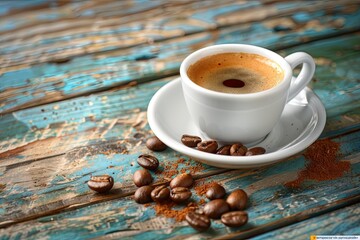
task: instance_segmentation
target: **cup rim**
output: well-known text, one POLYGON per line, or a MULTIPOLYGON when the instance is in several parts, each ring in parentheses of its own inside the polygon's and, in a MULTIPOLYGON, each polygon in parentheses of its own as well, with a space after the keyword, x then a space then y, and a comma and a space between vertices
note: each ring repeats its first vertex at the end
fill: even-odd
POLYGON ((182 62, 180 68, 180 74, 182 82, 186 84, 193 89, 200 93, 215 97, 224 98, 248 99, 261 97, 270 95, 274 93, 287 86, 288 82, 291 81, 292 75, 292 69, 289 63, 280 55, 272 51, 262 47, 253 45, 245 44, 217 44, 219 45, 214 45, 203 48, 196 51, 187 56, 182 62), (280 83, 273 87, 269 89, 263 91, 252 93, 239 94, 219 92, 212 90, 207 89, 200 86, 195 83, 188 77, 187 72, 187 68, 193 63, 191 59, 199 57, 199 59, 205 57, 221 53, 233 53, 235 52, 241 52, 248 53, 257 54, 270 59, 275 62, 281 67, 284 72, 284 78, 280 83), (203 57, 198 56, 203 54, 203 57), (211 53, 205 53, 209 51, 211 53))

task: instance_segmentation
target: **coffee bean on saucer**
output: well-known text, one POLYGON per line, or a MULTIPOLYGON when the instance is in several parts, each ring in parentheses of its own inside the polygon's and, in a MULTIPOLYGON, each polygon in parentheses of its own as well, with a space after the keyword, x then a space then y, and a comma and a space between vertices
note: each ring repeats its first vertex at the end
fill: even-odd
POLYGON ((227 226, 232 227, 239 227, 247 223, 248 219, 248 215, 247 212, 243 211, 232 211, 234 212, 229 212, 222 215, 221 218, 221 222, 227 226))
POLYGON ((158 137, 154 136, 147 139, 146 143, 146 147, 150 150, 155 151, 164 151, 167 147, 158 137))
POLYGON ((191 187, 193 183, 193 178, 191 174, 183 173, 179 175, 175 177, 175 178, 171 180, 170 184, 170 188, 181 187, 191 187))
POLYGON ((248 197, 245 191, 241 189, 239 189, 234 191, 227 197, 226 201, 230 206, 232 210, 243 210, 246 208, 248 200, 248 197))
POLYGON ((142 186, 135 191, 134 198, 136 202, 142 204, 152 202, 151 193, 152 192, 154 188, 151 186, 142 186))
POLYGON ((221 216, 223 214, 230 211, 230 207, 226 201, 222 199, 216 199, 207 203, 204 207, 204 214, 213 219, 219 219, 221 216))
POLYGON ((174 202, 178 203, 182 203, 188 200, 192 195, 191 191, 188 188, 184 187, 178 187, 171 189, 170 196, 170 197, 174 202))
POLYGON ((203 140, 200 137, 196 136, 188 135, 184 134, 181 139, 182 143, 187 146, 190 147, 196 147, 198 143, 199 143, 203 140))
POLYGON ((151 155, 147 154, 143 154, 139 156, 137 160, 138 164, 144 168, 151 170, 156 170, 158 168, 159 164, 159 162, 157 158, 151 155))
POLYGON ((186 216, 186 220, 190 226, 199 231, 204 231, 208 229, 209 228, 211 224, 211 220, 205 215, 198 214, 194 212, 189 212, 186 216))
POLYGON ((208 140, 210 141, 204 141, 197 144, 197 149, 204 152, 212 153, 216 153, 218 146, 217 142, 213 140, 208 140))
POLYGON ((135 172, 133 176, 133 180, 136 186, 139 187, 151 184, 153 179, 149 171, 145 169, 140 169, 135 172))
POLYGON ((247 148, 243 145, 240 143, 236 143, 238 144, 233 144, 230 149, 230 155, 233 156, 244 156, 246 154, 247 150, 247 148))
POLYGON ((107 192, 113 187, 114 183, 114 181, 112 177, 108 175, 101 175, 99 176, 92 176, 90 180, 87 183, 89 188, 99 193, 103 193, 107 192))
POLYGON ((210 187, 209 187, 206 193, 206 197, 211 200, 216 199, 220 199, 224 197, 226 193, 225 188, 220 185, 216 183, 215 183, 210 187))
POLYGON ((255 148, 248 149, 246 153, 246 156, 260 155, 265 153, 267 151, 264 148, 260 147, 253 147, 255 148))
POLYGON ((231 145, 226 145, 221 147, 217 150, 216 154, 223 155, 230 155, 230 151, 231 145))
POLYGON ((162 202, 168 199, 170 195, 170 190, 164 185, 163 185, 156 187, 151 193, 151 198, 156 202, 162 202))

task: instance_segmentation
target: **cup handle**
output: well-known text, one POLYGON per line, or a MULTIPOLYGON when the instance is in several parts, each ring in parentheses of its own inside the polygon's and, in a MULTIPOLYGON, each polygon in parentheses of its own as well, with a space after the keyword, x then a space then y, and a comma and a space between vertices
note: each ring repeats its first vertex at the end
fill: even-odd
POLYGON ((302 91, 311 80, 314 74, 315 70, 315 63, 313 58, 308 54, 304 52, 297 52, 290 55, 284 58, 288 62, 292 69, 301 64, 303 64, 302 68, 299 74, 296 78, 293 77, 288 96, 287 103, 291 100, 302 91))

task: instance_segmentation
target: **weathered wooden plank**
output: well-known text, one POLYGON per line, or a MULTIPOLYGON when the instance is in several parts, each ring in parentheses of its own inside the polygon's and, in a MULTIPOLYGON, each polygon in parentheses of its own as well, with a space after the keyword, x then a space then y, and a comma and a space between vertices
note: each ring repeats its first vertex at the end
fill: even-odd
MULTIPOLYGON (((137 87, 118 91, 110 92, 79 98, 73 106, 73 101, 66 101, 22 111, 4 116, 14 116, 22 123, 27 123, 31 120, 36 128, 31 129, 31 127, 23 129, 18 125, 12 128, 19 132, 7 131, 11 134, 9 140, 21 136, 25 137, 22 141, 39 137, 41 133, 46 135, 45 139, 54 136, 58 139, 58 146, 61 144, 60 139, 70 135, 73 139, 68 142, 68 150, 72 143, 77 143, 79 137, 83 137, 85 144, 90 144, 92 138, 100 142, 106 139, 120 140, 119 135, 131 143, 126 149, 131 149, 141 143, 142 138, 151 134, 147 125, 145 112, 147 104, 153 93, 167 81, 161 81, 141 85, 137 87), (103 128, 103 138, 99 132, 88 139, 87 135, 95 134, 89 130, 97 127, 103 128), (51 117, 52 125, 48 129, 48 123, 49 112, 52 116, 54 110, 61 110, 63 113, 51 117), (105 126, 98 124, 108 117, 116 120, 115 125, 109 120, 105 126), (63 126, 54 124, 61 119, 67 123, 63 126), (113 131, 113 127, 118 123, 120 118, 120 124, 118 131, 113 131), (80 119, 88 117, 87 122, 80 119), (89 125, 88 121, 95 121, 89 125), (65 126, 66 130, 60 130, 65 126), (54 128, 57 132, 51 132, 54 128)), ((39 213, 69 206, 75 206, 81 201, 92 203, 103 200, 84 194, 87 189, 83 184, 91 172, 95 174, 105 172, 112 173, 112 163, 104 162, 103 158, 108 159, 106 155, 84 156, 78 161, 63 160, 65 151, 51 159, 38 160, 33 158, 27 158, 26 152, 16 153, 16 149, 1 161, 2 166, 1 170, 3 178, 1 182, 8 181, 8 177, 16 180, 18 170, 26 173, 14 186, 2 183, 2 196, 9 196, 2 203, 2 207, 7 210, 14 206, 13 210, 14 216, 20 216, 29 206, 33 206, 35 210, 29 213, 39 213), (50 162, 60 162, 54 166, 59 172, 53 173, 53 168, 47 169, 50 162), (52 171, 43 179, 39 178, 39 172, 52 171), (62 197, 69 197, 70 200, 62 202, 62 197), (57 174, 65 172, 65 177, 57 174), (43 185, 42 185, 51 179, 50 184, 43 185), (39 180, 41 184, 34 183, 35 180, 39 180), (39 193, 45 196, 39 199, 39 193)), ((334 104, 342 102, 349 107, 357 98, 358 94, 348 94, 358 90, 358 83, 355 77, 357 73, 350 64, 341 64, 342 60, 347 63, 349 58, 358 59, 357 54, 352 50, 357 46, 358 36, 354 36, 347 36, 309 44, 292 49, 291 52, 305 49, 321 59, 319 68, 336 69, 340 65, 343 70, 337 70, 336 74, 319 76, 313 87, 326 91, 318 93, 325 103, 327 108, 334 106, 338 108, 339 113, 344 114, 340 104, 334 104), (329 84, 317 85, 319 81, 326 81, 331 83, 337 73, 333 86, 338 81, 346 79, 346 84, 331 88, 329 84), (337 56, 330 51, 339 51, 333 47, 342 44, 350 47, 339 52, 341 56, 337 56), (332 90, 346 96, 331 96, 332 90), (346 68, 356 72, 349 74, 346 68), (329 65, 326 59, 335 63, 329 65), (344 93, 337 91, 343 89, 344 93), (334 44, 325 44, 330 42, 334 44)), ((134 156, 123 159, 124 155, 114 152, 110 156, 119 162, 134 161, 134 156)), ((162 157, 173 161, 176 157, 171 150, 162 157)), ((2 122, 2 126, 14 126, 14 121, 2 122)), ((354 112, 354 116, 358 115, 359 108, 344 108, 354 112)), ((35 145, 38 152, 45 150, 41 145, 35 145)), ((121 170, 129 171, 129 168, 120 169, 117 176, 123 176, 121 170)), ((129 183, 131 169, 124 181, 129 183)), ((357 141, 346 141, 356 146, 357 141)), ((338 125, 333 129, 338 129, 345 125, 338 125)), ((126 189, 130 185, 118 185, 126 189)), ((49 151, 53 150, 56 146, 50 146, 49 151)), ((359 123, 350 121, 352 126, 359 123)), ((141 151, 140 146, 133 151, 141 151)), ((28 148, 34 148, 34 144, 28 148)), ((359 156, 351 156, 355 159, 359 156)), ((133 191, 130 186, 129 192, 133 191)), ((206 168, 201 171, 209 170, 206 168)))
MULTIPOLYGON (((189 53, 199 48, 214 44, 234 42, 241 43, 250 43, 274 49, 282 48, 321 37, 354 30, 358 28, 360 14, 357 6, 352 6, 352 12, 347 11, 349 6, 339 7, 339 12, 323 11, 324 6, 320 7, 311 6, 311 11, 305 14, 293 13, 295 9, 283 17, 271 18, 261 23, 243 24, 242 22, 237 25, 208 32, 197 33, 190 36, 180 37, 173 39, 164 39, 160 42, 143 44, 139 46, 113 51, 109 51, 84 56, 68 61, 71 57, 66 54, 78 54, 73 49, 67 50, 61 49, 59 58, 61 64, 53 63, 40 64, 35 66, 29 66, 19 57, 13 59, 17 64, 21 63, 23 66, 6 68, 4 64, 0 78, 0 112, 7 112, 19 109, 73 97, 127 83, 132 80, 143 81, 177 73, 181 61, 189 53), (287 25, 287 31, 280 27, 287 25)), ((37 49, 33 45, 30 50, 33 57, 25 52, 17 53, 32 58, 31 65, 37 61, 52 61, 54 53, 54 48, 49 47, 49 51, 36 53, 37 49)), ((7 61, 11 61, 11 57, 3 56, 7 61)), ((279 9, 287 9, 284 4, 283 8, 279 5, 279 9)), ((204 17, 213 12, 208 13, 203 12, 204 17)), ((86 54, 91 52, 84 47, 86 54)), ((298 6, 287 3, 287 6, 298 6)), ((124 41, 116 41, 119 45, 124 41)), ((72 42, 72 46, 80 45, 72 42)), ((257 16, 254 12, 251 16, 257 16)))
POLYGON ((360 203, 358 203, 320 216, 303 221, 299 223, 288 226, 275 231, 271 231, 271 232, 252 238, 256 240, 267 239, 310 239, 310 235, 343 235, 347 236, 352 235, 360 235, 359 225, 360 227, 360 203))
MULTIPOLYGON (((135 44, 144 43, 176 37, 195 32, 210 30, 215 28, 247 22, 264 20, 276 16, 288 16, 294 13, 304 12, 304 14, 294 14, 295 20, 304 23, 313 17, 306 14, 310 12, 321 10, 333 11, 338 12, 341 8, 336 1, 318 2, 313 3, 301 1, 297 2, 277 2, 267 5, 259 1, 224 1, 218 2, 214 1, 198 2, 189 1, 173 2, 165 4, 160 1, 147 1, 142 4, 134 4, 112 1, 101 4, 89 1, 86 3, 68 4, 65 9, 60 8, 56 9, 52 8, 49 16, 36 17, 36 13, 30 11, 27 16, 22 16, 25 20, 19 21, 32 26, 32 31, 24 31, 24 27, 17 31, 0 37, 1 41, 7 41, 2 53, 21 52, 25 53, 30 50, 39 50, 45 47, 51 47, 53 54, 60 50, 60 46, 66 44, 63 50, 67 51, 71 49, 74 54, 78 53, 78 49, 84 48, 83 44, 73 44, 69 40, 79 43, 84 41, 85 45, 103 43, 103 46, 89 48, 87 53, 111 48, 114 43, 104 44, 105 39, 110 36, 116 37, 120 32, 123 36, 120 47, 131 46, 135 44), (101 16, 101 11, 113 11, 116 18, 114 19, 101 16), (42 28, 41 32, 36 31, 37 23, 31 22, 33 20, 46 23, 46 29, 42 28), (14 45, 11 41, 22 38, 22 44, 14 45), (104 40, 95 42, 94 37, 101 36, 104 40), (131 25, 128 21, 129 17, 135 20, 131 25), (159 11, 157 12, 143 11, 148 9, 159 11), (35 32, 38 38, 33 38, 35 32), (128 9, 129 5, 135 9, 128 9), (151 17, 151 24, 147 19, 151 17), (69 24, 65 25, 61 20, 69 24)), ((347 0, 341 3, 344 11, 349 12, 356 10, 356 5, 360 2, 347 0)), ((277 28, 276 31, 291 30, 293 24, 289 22, 284 23, 287 28, 277 28)), ((321 17, 327 13, 318 12, 316 17, 321 17)), ((8 19, 8 21, 16 22, 16 19, 8 19)), ((338 24, 343 23, 339 20, 338 24)))
MULTIPOLYGON (((333 139, 342 144, 342 156, 339 160, 351 162, 351 171, 339 179, 324 182, 306 181, 300 189, 293 190, 283 187, 285 183, 292 180, 296 177, 296 172, 303 168, 305 164, 304 157, 297 157, 285 163, 280 163, 269 167, 252 170, 235 170, 197 180, 197 185, 203 185, 215 181, 223 185, 228 192, 238 188, 244 188, 250 195, 251 204, 248 209, 250 220, 246 226, 239 228, 227 228, 218 221, 213 221, 212 229, 204 233, 198 233, 183 222, 177 222, 160 216, 156 217, 152 204, 146 207, 135 203, 131 197, 127 197, 93 205, 92 206, 37 219, 26 223, 11 226, 0 231, 3 238, 20 236, 24 238, 40 238, 46 236, 54 237, 58 236, 72 238, 79 234, 83 237, 90 238, 108 234, 107 237, 117 238, 128 237, 140 239, 146 236, 163 239, 180 236, 184 238, 192 236, 198 238, 211 238, 227 234, 266 229, 273 223, 278 224, 289 220, 293 224, 294 220, 305 219, 309 216, 313 216, 318 211, 328 210, 342 204, 344 205, 359 201, 360 191, 358 187, 360 183, 360 160, 358 150, 360 143, 360 131, 356 132, 333 139), (308 215, 302 213, 308 211, 308 215)), ((83 180, 74 182, 74 187, 82 188, 84 185, 83 180)), ((193 200, 198 201, 202 198, 197 192, 193 191, 193 200)), ((129 172, 114 177, 119 181, 127 176, 129 172)), ((88 161, 95 161, 91 157, 87 157, 88 161)), ((188 169, 184 165, 181 169, 188 169)))
MULTIPOLYGON (((150 130, 146 124, 146 107, 153 94, 171 78, 141 85, 128 89, 113 90, 88 96, 41 106, 0 116, 0 124, 3 128, 0 132, 0 147, 1 157, 8 160, 0 162, 0 166, 15 164, 29 160, 62 154, 76 146, 85 145, 95 140, 109 139, 115 137, 130 138, 134 136, 148 136, 150 130)), ((331 131, 359 123, 359 85, 357 77, 360 71, 352 66, 360 59, 358 48, 359 35, 351 35, 299 46, 282 52, 283 55, 297 51, 307 51, 315 57, 318 64, 315 81, 311 84, 313 88, 323 101, 327 110, 333 112, 328 120, 326 130, 331 131), (339 46, 349 46, 340 50, 339 46)))
MULTIPOLYGON (((33 1, 1 1, 0 4, 0 20, 1 18, 1 17, 10 15, 24 11, 27 11, 37 9, 45 6, 48 7, 49 3, 48 3, 44 0, 35 0, 33 1)), ((4 26, 5 25, 1 26, 4 27, 4 26)))

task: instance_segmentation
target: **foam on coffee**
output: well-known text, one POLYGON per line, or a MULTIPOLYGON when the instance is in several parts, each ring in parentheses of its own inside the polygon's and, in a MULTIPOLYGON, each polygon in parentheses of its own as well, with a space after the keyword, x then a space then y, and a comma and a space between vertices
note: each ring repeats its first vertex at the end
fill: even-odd
POLYGON ((222 53, 205 57, 190 66, 187 71, 189 78, 195 83, 210 90, 227 93, 240 94, 253 93, 263 91, 272 88, 281 82, 284 76, 284 72, 278 64, 267 58, 256 54, 244 53, 222 53))

